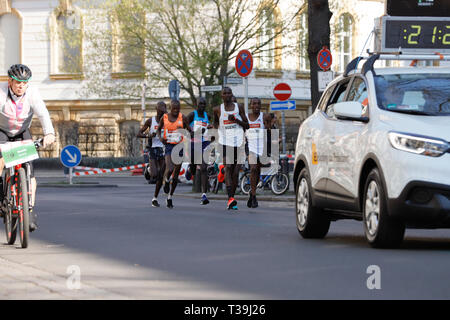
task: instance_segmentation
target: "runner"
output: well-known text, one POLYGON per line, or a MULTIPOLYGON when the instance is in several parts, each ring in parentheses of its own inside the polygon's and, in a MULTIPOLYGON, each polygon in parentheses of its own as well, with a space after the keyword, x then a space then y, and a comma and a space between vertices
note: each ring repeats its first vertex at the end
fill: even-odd
POLYGON ((244 163, 245 152, 243 143, 244 139, 244 129, 248 129, 248 121, 243 107, 241 107, 236 103, 232 102, 232 90, 228 87, 224 87, 222 91, 222 96, 223 104, 214 108, 214 126, 218 131, 219 135, 218 148, 225 167, 225 181, 227 188, 228 198, 227 209, 237 210, 237 202, 234 198, 235 193, 238 183, 240 164, 244 163))
POLYGON ((165 170, 163 178, 164 187, 164 191, 168 196, 166 202, 167 208, 173 208, 173 201, 172 199, 178 182, 178 178, 182 163, 183 149, 178 149, 177 145, 183 142, 183 136, 177 129, 185 129, 191 132, 187 119, 184 115, 180 113, 180 102, 177 100, 171 100, 171 110, 169 114, 164 114, 160 121, 157 132, 158 136, 165 146, 165 170), (173 149, 179 150, 179 155, 172 154, 173 149))
POLYGON ((163 101, 159 101, 156 106, 156 116, 149 118, 141 129, 137 135, 137 137, 144 138, 148 138, 148 143, 147 148, 149 148, 149 159, 150 174, 151 178, 156 179, 156 184, 154 194, 152 201, 152 207, 160 207, 160 206, 157 200, 162 184, 163 178, 163 174, 165 169, 164 150, 164 145, 161 141, 157 135, 157 130, 161 119, 166 112, 166 105, 163 101), (148 135, 143 133, 149 129, 148 135))
POLYGON ((261 112, 261 100, 258 98, 253 98, 250 105, 252 109, 252 113, 248 114, 249 129, 246 131, 246 135, 248 146, 248 156, 250 168, 250 180, 251 190, 247 204, 248 208, 258 208, 258 203, 256 197, 256 190, 260 179, 261 169, 261 163, 260 158, 263 154, 266 143, 265 129, 270 130, 272 118, 271 115, 261 112))
POLYGON ((190 113, 187 117, 188 122, 194 134, 193 138, 191 140, 191 164, 186 173, 186 179, 189 180, 196 172, 199 167, 200 171, 202 193, 201 204, 205 205, 209 203, 206 193, 207 193, 208 178, 207 171, 207 165, 203 158, 203 151, 209 146, 210 142, 206 136, 207 130, 212 128, 207 112, 205 111, 207 102, 205 98, 199 97, 197 109, 190 113), (201 139, 197 136, 202 135, 201 139), (197 162, 201 160, 201 164, 197 162))

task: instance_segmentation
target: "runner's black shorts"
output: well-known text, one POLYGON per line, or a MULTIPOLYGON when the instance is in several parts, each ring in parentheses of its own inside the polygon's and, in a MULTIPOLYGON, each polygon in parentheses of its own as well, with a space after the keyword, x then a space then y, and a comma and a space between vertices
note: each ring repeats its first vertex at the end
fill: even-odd
POLYGON ((165 154, 164 153, 164 148, 160 147, 149 148, 149 157, 151 160, 155 160, 160 161, 158 160, 164 159, 165 154))
POLYGON ((205 161, 203 153, 208 146, 210 145, 210 141, 203 141, 201 142, 191 141, 190 158, 190 163, 199 165, 205 163, 205 161), (195 163, 195 152, 201 152, 201 155, 197 155, 197 157, 200 162, 201 163, 195 163))
MULTIPOLYGON (((21 141, 26 140, 32 140, 32 136, 28 128, 26 130, 11 137, 5 132, 1 130, 0 131, 0 144, 3 144, 7 142, 21 141)), ((30 173, 31 177, 34 177, 34 169, 32 163, 33 162, 29 162, 30 166, 30 173)), ((0 158, 1 156, 1 151, 0 153, 0 158)))
POLYGON ((241 147, 223 145, 219 143, 220 144, 217 144, 219 155, 220 153, 219 162, 220 162, 224 164, 233 165, 240 164, 244 164, 245 162, 246 155, 245 154, 245 147, 243 143, 241 147))

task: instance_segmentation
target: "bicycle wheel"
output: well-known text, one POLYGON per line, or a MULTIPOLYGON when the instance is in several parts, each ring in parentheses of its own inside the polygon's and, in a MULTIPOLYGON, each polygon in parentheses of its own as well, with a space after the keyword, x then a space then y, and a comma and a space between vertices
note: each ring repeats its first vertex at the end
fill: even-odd
POLYGON ((240 188, 243 194, 247 195, 250 193, 251 187, 250 182, 250 178, 248 173, 246 173, 241 177, 240 184, 240 188))
POLYGON ((16 241, 17 229, 17 216, 14 216, 12 212, 12 206, 13 200, 11 194, 11 186, 9 182, 8 183, 9 177, 7 174, 4 178, 5 187, 4 190, 4 199, 3 203, 4 217, 5 230, 7 242, 9 245, 13 245, 16 241))
POLYGON ((272 192, 276 195, 280 195, 285 193, 288 190, 289 186, 289 178, 286 174, 280 173, 278 173, 272 177, 271 184, 271 188, 272 192))
POLYGON ((28 186, 27 182, 26 175, 24 168, 20 168, 17 173, 17 179, 16 184, 17 192, 16 190, 17 203, 17 207, 19 215, 18 220, 18 229, 20 237, 21 243, 22 248, 27 248, 29 240, 29 209, 28 190, 28 186))

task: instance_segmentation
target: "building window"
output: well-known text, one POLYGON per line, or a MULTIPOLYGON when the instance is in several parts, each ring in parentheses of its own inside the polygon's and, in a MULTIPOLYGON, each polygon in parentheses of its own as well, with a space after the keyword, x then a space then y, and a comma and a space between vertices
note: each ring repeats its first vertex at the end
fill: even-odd
POLYGON ((143 15, 138 17, 131 16, 127 16, 126 19, 133 19, 134 21, 128 23, 125 21, 121 21, 117 16, 113 16, 111 24, 113 27, 112 33, 113 37, 113 73, 120 74, 126 74, 126 73, 138 75, 144 73, 145 49, 143 41, 139 34, 136 33, 135 26, 142 25, 141 19, 145 19, 143 15))
POLYGON ((259 53, 258 56, 258 65, 259 69, 274 70, 280 70, 282 66, 281 63, 282 46, 281 42, 282 38, 281 31, 280 11, 276 4, 267 0, 264 5, 258 10, 258 32, 257 45, 259 53))
POLYGON ((347 64, 351 61, 352 57, 352 53, 353 47, 352 45, 354 28, 354 20, 352 16, 348 13, 344 13, 339 17, 338 22, 336 29, 336 41, 338 56, 337 66, 339 72, 344 72, 347 64))
POLYGON ((82 41, 81 25, 78 23, 82 18, 74 12, 67 12, 64 14, 60 14, 57 19, 58 31, 58 69, 59 73, 81 73, 82 71, 81 47, 82 41))
POLYGON ((309 39, 308 34, 308 13, 306 7, 299 16, 298 33, 298 41, 299 63, 299 71, 305 72, 310 70, 310 64, 308 52, 308 43, 309 39))
POLYGON ((260 24, 259 43, 261 47, 260 50, 261 52, 259 62, 259 67, 262 69, 274 69, 274 50, 275 44, 274 31, 274 17, 273 10, 264 8, 260 14, 260 24))
POLYGON ((11 65, 16 64, 21 62, 21 19, 17 12, 13 8, 13 12, 2 14, 0 12, 0 76, 7 76, 7 71, 11 65))
POLYGON ((55 9, 51 17, 50 23, 52 56, 51 61, 51 79, 72 79, 81 76, 83 69, 82 65, 83 63, 82 55, 83 29, 82 16, 79 9, 69 3, 64 6, 61 6, 55 9))

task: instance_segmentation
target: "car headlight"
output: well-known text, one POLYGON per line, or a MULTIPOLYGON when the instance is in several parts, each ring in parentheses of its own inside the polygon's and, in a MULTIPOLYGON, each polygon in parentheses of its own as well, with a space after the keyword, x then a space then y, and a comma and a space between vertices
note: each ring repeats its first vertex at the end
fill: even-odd
POLYGON ((395 132, 389 132, 388 136, 390 142, 393 147, 400 150, 423 155, 435 157, 438 157, 446 153, 449 148, 449 144, 445 141, 437 139, 430 138, 417 136, 403 133, 395 132))

